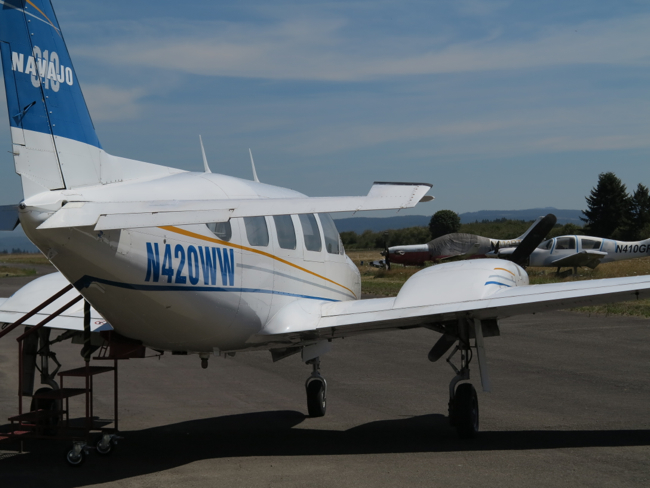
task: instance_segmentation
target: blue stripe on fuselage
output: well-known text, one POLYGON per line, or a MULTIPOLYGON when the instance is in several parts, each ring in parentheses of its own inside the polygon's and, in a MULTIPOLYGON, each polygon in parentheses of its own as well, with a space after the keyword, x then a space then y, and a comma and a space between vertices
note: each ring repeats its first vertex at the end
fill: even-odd
POLYGON ((93 282, 112 286, 139 291, 181 291, 185 292, 189 291, 202 292, 230 292, 253 293, 268 294, 327 301, 334 302, 341 301, 335 299, 306 295, 290 293, 277 290, 272 290, 251 288, 200 286, 156 285, 146 285, 125 283, 88 276, 84 276, 75 283, 75 288, 80 289, 90 286, 93 282))

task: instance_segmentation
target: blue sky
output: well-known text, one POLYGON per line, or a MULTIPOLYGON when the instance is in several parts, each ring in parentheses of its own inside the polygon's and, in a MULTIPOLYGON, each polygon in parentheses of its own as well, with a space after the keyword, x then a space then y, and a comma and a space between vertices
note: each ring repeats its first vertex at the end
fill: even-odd
MULTIPOLYGON (((54 5, 103 147, 112 154, 190 170, 203 170, 197 135, 202 134, 212 171, 251 178, 248 148, 252 148, 261 181, 289 187, 313 196, 365 194, 373 181, 422 181, 432 183, 435 202, 421 205, 408 213, 429 215, 447 207, 460 213, 488 209, 521 209, 534 207, 585 208, 585 197, 603 171, 614 171, 632 191, 638 183, 650 184, 650 1, 451 1, 231 2, 197 1, 187 4, 163 0, 152 2, 54 0, 54 5)), ((7 122, 0 134, 0 174, 1 204, 15 203, 22 198, 11 155, 7 122)), ((2 99, 0 116, 6 121, 6 104, 2 99)))

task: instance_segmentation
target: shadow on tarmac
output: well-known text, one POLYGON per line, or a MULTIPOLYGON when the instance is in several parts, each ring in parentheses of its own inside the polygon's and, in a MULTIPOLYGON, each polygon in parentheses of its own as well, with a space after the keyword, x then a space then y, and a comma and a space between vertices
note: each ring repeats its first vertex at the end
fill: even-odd
MULTIPOLYGON (((650 430, 578 431, 523 431, 481 432, 475 440, 459 440, 444 415, 434 414, 402 419, 371 422, 345 431, 318 430, 319 419, 311 419, 296 411, 271 411, 190 421, 142 430, 121 432, 124 437, 109 456, 100 456, 93 450, 80 470, 68 467, 63 457, 72 444, 52 441, 33 441, 25 446, 27 453, 19 455, 0 454, 0 472, 3 486, 50 486, 73 487, 117 481, 163 471, 205 459, 278 456, 315 456, 402 453, 470 451, 525 450, 567 448, 639 446, 650 446, 650 430)), ((0 449, 12 449, 17 445, 0 444, 0 449)))

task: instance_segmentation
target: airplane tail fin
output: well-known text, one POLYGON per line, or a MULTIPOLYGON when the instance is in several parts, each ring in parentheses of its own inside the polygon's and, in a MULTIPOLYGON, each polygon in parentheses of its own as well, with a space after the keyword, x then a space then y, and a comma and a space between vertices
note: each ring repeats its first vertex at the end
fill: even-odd
POLYGON ((88 110, 50 0, 3 0, 0 9, 0 46, 16 172, 21 176, 25 198, 44 191, 92 185, 100 182, 100 161, 103 152, 88 110))

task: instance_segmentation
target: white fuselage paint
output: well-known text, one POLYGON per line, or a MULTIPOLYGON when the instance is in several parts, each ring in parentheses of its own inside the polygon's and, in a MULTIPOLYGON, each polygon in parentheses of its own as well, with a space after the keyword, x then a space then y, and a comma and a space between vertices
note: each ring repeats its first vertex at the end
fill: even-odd
MULTIPOLYGON (((103 317, 122 335, 139 340, 155 349, 201 352, 245 350, 253 347, 246 341, 259 331, 276 312, 298 298, 338 301, 359 299, 360 295, 360 278, 357 268, 344 253, 332 254, 325 250, 314 252, 306 249, 299 217, 292 216, 296 237, 296 249, 282 249, 279 245, 273 217, 266 217, 270 241, 267 247, 249 245, 243 219, 231 219, 232 236, 229 242, 222 241, 203 224, 178 227, 151 228, 97 232, 91 227, 36 230, 39 225, 61 207, 63 203, 121 201, 226 199, 241 198, 287 198, 303 196, 291 190, 211 173, 181 173, 143 182, 129 182, 41 193, 25 200, 20 220, 27 235, 71 283, 81 284, 80 291, 103 317), (172 261, 163 262, 167 253, 172 261)), ((321 239, 324 231, 318 221, 321 239)))

